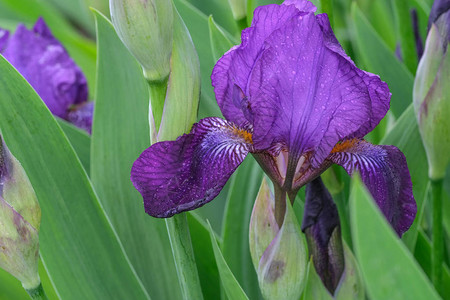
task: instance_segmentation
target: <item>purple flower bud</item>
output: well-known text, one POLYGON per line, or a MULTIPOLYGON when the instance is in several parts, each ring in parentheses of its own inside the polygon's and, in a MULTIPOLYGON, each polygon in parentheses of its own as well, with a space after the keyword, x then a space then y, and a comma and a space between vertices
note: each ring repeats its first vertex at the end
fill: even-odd
POLYGON ((302 231, 306 234, 309 252, 313 259, 314 265, 317 272, 326 288, 333 294, 341 278, 345 266, 344 255, 340 231, 339 215, 336 207, 330 194, 324 185, 320 176, 307 185, 304 214, 302 226, 302 231))
POLYGON ((53 36, 50 30, 42 18, 39 18, 33 28, 29 31, 23 24, 19 24, 14 34, 10 35, 8 31, 0 29, 0 52, 24 77, 36 91, 52 113, 60 118, 67 119, 72 106, 87 102, 88 90, 86 79, 80 68, 77 66, 61 43, 53 36))

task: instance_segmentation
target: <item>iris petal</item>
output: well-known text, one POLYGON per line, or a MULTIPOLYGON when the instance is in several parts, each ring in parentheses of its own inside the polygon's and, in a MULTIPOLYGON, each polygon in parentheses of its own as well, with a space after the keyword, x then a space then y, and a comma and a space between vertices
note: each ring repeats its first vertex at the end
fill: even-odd
POLYGON ((252 27, 245 29, 242 33, 241 39, 242 41, 241 45, 233 47, 218 61, 213 70, 211 78, 215 91, 217 102, 225 118, 240 126, 244 126, 249 121, 246 117, 247 101, 248 92, 247 88, 248 82, 253 66, 262 52, 265 40, 273 31, 283 26, 289 20, 293 17, 305 13, 299 10, 296 6, 307 8, 307 1, 289 1, 298 3, 295 5, 272 5, 262 6, 255 9, 252 23, 252 27), (305 6, 300 4, 305 2, 305 6))
POLYGON ((53 114, 63 118, 67 117, 68 109, 73 105, 86 101, 88 96, 88 91, 86 79, 81 70, 71 58, 60 42, 54 38, 49 29, 41 17, 36 23, 32 30, 28 30, 23 24, 20 24, 14 34, 4 41, 0 41, 0 50, 2 54, 25 78, 33 87, 53 114))
MULTIPOLYGON (((255 64, 250 81, 250 102, 254 120, 254 149, 265 149, 278 142, 286 145, 291 155, 299 157, 303 153, 312 151, 311 163, 315 168, 321 164, 336 143, 346 137, 354 135, 362 131, 366 134, 367 123, 372 121, 372 101, 365 74, 344 56, 329 49, 329 33, 324 34, 322 27, 315 15, 311 13, 293 18, 281 28, 273 32, 266 40, 266 48, 255 64)), ((387 111, 389 100, 389 91, 384 100, 387 111)))
POLYGON ((156 143, 143 152, 133 165, 131 172, 131 180, 138 191, 143 195, 146 212, 155 217, 169 217, 180 212, 194 209, 203 205, 215 198, 219 193, 228 179, 244 159, 251 148, 251 134, 238 128, 232 123, 219 118, 205 118, 194 125, 190 133, 179 137, 176 141, 168 141, 156 143))
POLYGON ((92 124, 94 109, 94 102, 85 102, 83 103, 78 105, 71 109, 68 114, 67 119, 70 122, 79 128, 80 128, 91 134, 92 124))
POLYGON ((399 149, 393 146, 373 145, 365 141, 353 139, 337 145, 330 155, 328 159, 342 166, 350 175, 356 171, 360 173, 362 179, 368 188, 384 215, 396 231, 400 236, 409 229, 414 220, 417 211, 417 207, 412 192, 412 185, 410 176, 405 157, 399 149))
POLYGON ((329 49, 348 61, 353 66, 355 71, 363 80, 367 88, 370 99, 371 110, 370 111, 370 116, 364 125, 362 125, 360 129, 346 138, 352 138, 354 137, 361 138, 374 129, 385 115, 389 109, 390 96, 391 96, 389 89, 386 83, 382 81, 379 76, 356 68, 355 64, 345 52, 336 38, 331 28, 327 14, 321 14, 316 16, 324 36, 324 45, 329 49))

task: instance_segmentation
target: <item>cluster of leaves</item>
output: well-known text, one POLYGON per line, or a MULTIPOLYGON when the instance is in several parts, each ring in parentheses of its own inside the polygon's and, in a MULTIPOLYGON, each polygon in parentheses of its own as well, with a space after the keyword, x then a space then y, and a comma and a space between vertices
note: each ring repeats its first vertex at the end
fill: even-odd
MULTIPOLYGON (((141 197, 129 180, 130 167, 140 152, 149 146, 148 109, 148 91, 140 67, 118 38, 110 22, 101 13, 88 11, 89 4, 107 13, 108 1, 56 0, 41 2, 30 0, 0 0, 0 26, 12 30, 20 22, 30 25, 41 15, 83 70, 89 82, 90 96, 96 103, 92 137, 61 120, 55 120, 39 97, 27 83, 4 59, 0 58, 0 128, 11 151, 23 165, 37 194, 42 210, 42 223, 40 236, 41 258, 40 275, 45 289, 51 299, 181 299, 181 292, 164 221, 151 218, 144 213, 141 197)), ((427 19, 432 0, 395 1, 382 0, 334 1, 332 18, 337 37, 359 67, 380 75, 392 91, 391 112, 368 138, 375 143, 392 144, 400 148, 407 158, 418 208, 417 221, 399 242, 358 181, 351 182, 339 167, 326 172, 325 180, 338 204, 344 239, 355 254, 370 299, 438 299, 425 274, 430 274, 431 258, 427 195, 428 189, 427 162, 411 104, 414 75, 418 62, 409 12, 411 8, 417 9, 421 37, 425 39, 427 19), (400 45, 402 60, 395 56, 396 45, 400 45)), ((248 229, 251 212, 263 175, 253 158, 248 157, 219 196, 218 200, 187 216, 202 288, 205 299, 256 299, 261 298, 248 244, 248 229)), ((215 61, 239 39, 239 29, 225 0, 174 0, 175 5, 187 25, 200 58, 202 83, 199 117, 220 116, 209 77, 215 61)), ((28 299, 17 280, 0 269, 0 299, 28 299)), ((303 299, 330 299, 325 290, 314 290, 314 281, 318 280, 311 268, 303 299)), ((444 262, 444 294, 450 295, 450 273, 448 267, 450 255, 450 239, 446 238, 447 252, 444 262)), ((268 0, 248 0, 248 23, 256 6, 277 2, 268 0)), ((444 230, 450 234, 450 201, 445 200, 444 230)), ((300 222, 302 215, 302 190, 294 207, 300 222)), ((445 179, 445 191, 450 194, 450 178, 445 179)))

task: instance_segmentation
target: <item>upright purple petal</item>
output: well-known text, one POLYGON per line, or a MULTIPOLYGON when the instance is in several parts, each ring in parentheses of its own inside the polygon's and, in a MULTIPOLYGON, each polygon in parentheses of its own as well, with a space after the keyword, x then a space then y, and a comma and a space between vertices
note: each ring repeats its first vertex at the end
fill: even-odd
POLYGON ((219 118, 206 118, 195 124, 190 133, 180 137, 175 141, 168 141, 156 143, 142 153, 133 165, 131 172, 131 179, 136 189, 143 195, 146 213, 155 217, 169 217, 177 213, 194 209, 203 205, 215 198, 219 193, 231 175, 243 160, 251 148, 251 134, 240 129, 231 123, 219 118))
POLYGON ((41 17, 35 25, 33 30, 28 30, 23 24, 19 25, 15 33, 9 39, 5 48, 0 47, 3 55, 25 78, 30 83, 46 104, 52 113, 62 118, 66 118, 69 107, 87 100, 88 93, 86 80, 80 69, 70 57, 64 48, 53 36, 41 17))
POLYGON ((85 102, 83 103, 78 105, 70 109, 67 118, 68 121, 73 124, 79 128, 84 130, 90 134, 91 134, 92 128, 92 123, 94 107, 94 102, 85 102))
POLYGON ((371 105, 370 116, 366 123, 362 125, 360 129, 347 137, 348 139, 354 137, 361 138, 374 129, 386 114, 390 106, 390 100, 391 94, 386 83, 382 81, 378 75, 358 69, 352 60, 345 52, 336 38, 331 28, 327 14, 321 14, 316 16, 316 17, 324 35, 324 39, 325 47, 344 58, 354 66, 355 70, 363 80, 368 90, 371 105))
POLYGON ((400 236, 409 229, 414 220, 417 210, 416 203, 412 191, 412 185, 410 176, 405 157, 399 149, 393 146, 373 145, 363 140, 354 139, 338 144, 328 159, 342 166, 351 175, 356 171, 360 173, 362 179, 368 188, 381 210, 395 230, 400 236))
POLYGON ((299 11, 306 12, 316 12, 317 9, 313 3, 309 1, 303 0, 285 0, 283 3, 283 5, 294 5, 299 11))
POLYGON ((274 32, 265 40, 266 48, 255 64, 250 81, 250 106, 254 119, 254 145, 256 149, 266 149, 275 143, 285 144, 292 156, 298 158, 301 154, 312 151, 311 162, 317 168, 327 156, 337 142, 360 131, 372 118, 372 101, 365 78, 365 73, 356 68, 351 61, 327 47, 329 37, 324 33, 315 15, 311 13, 293 18, 282 27, 274 32))
POLYGON ((293 17, 307 13, 298 9, 297 7, 308 9, 310 11, 315 8, 309 1, 289 1, 289 4, 296 4, 294 5, 270 5, 258 7, 254 10, 254 15, 251 27, 244 30, 241 37, 242 42, 241 45, 233 47, 218 61, 213 70, 211 78, 215 91, 217 101, 225 118, 240 126, 243 126, 251 121, 251 114, 247 112, 248 106, 248 81, 253 67, 259 56, 264 49, 264 45, 266 38, 276 30, 282 26, 293 17))

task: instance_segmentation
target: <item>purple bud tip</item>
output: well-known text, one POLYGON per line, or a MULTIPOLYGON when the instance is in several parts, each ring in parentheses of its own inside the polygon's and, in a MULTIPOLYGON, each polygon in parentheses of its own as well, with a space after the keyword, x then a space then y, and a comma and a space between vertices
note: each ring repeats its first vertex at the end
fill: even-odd
POLYGON ((419 28, 419 23, 417 11, 416 9, 412 9, 410 12, 411 16, 413 29, 415 40, 416 47, 416 51, 418 56, 419 61, 423 54, 423 43, 422 39, 420 35, 419 28))
POLYGON ((431 27, 431 24, 436 22, 443 14, 450 10, 450 0, 435 0, 431 9, 428 21, 428 30, 426 31, 429 31, 431 27))
POLYGON ((334 229, 340 224, 337 209, 329 192, 323 183, 322 179, 319 176, 307 185, 305 195, 306 197, 304 215, 302 225, 302 230, 303 232, 308 228, 312 226, 320 226, 321 230, 320 235, 320 242, 324 245, 328 244, 328 242, 334 229))
POLYGON ((338 285, 345 267, 343 248, 340 232, 339 217, 337 209, 330 194, 319 176, 306 186, 306 195, 304 215, 302 225, 302 230, 306 235, 310 255, 313 257, 314 266, 324 285, 333 295, 338 285))

